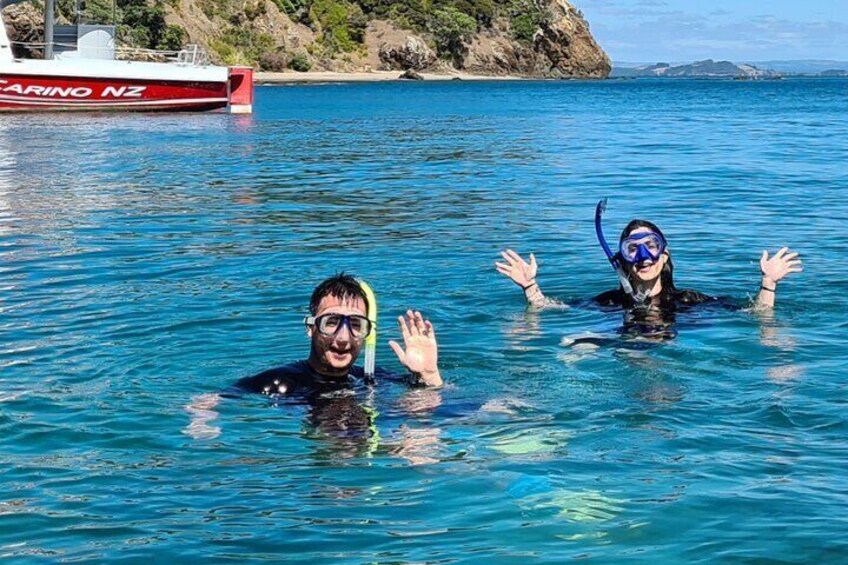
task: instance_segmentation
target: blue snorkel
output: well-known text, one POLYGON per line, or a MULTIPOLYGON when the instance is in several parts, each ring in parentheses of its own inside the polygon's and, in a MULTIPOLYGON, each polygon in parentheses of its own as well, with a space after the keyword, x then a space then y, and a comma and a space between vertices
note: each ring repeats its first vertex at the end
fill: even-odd
POLYGON ((595 225, 596 235, 605 253, 613 268, 617 270, 621 268, 620 262, 616 258, 605 239, 602 229, 602 216, 606 209, 608 201, 606 198, 599 201, 596 207, 595 218, 595 225))
POLYGON ((646 297, 643 293, 635 293, 621 262, 611 250, 603 234, 602 227, 602 216, 606 209, 608 200, 606 198, 599 201, 596 207, 595 218, 595 224, 596 236, 610 263, 617 275, 620 283, 625 293, 629 294, 637 303, 643 302, 646 297))

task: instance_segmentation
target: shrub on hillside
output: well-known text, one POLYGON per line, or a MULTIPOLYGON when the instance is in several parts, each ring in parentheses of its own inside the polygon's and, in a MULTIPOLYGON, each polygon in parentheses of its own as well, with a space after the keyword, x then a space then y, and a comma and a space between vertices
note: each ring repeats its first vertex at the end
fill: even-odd
POLYGON ((433 5, 432 0, 358 0, 357 3, 370 18, 387 19, 393 20, 400 25, 418 31, 424 31, 433 5))
POLYGON ((292 59, 289 64, 289 67, 293 70, 299 72, 308 72, 311 68, 311 63, 307 55, 303 53, 297 53, 292 59))
POLYGON ((304 15, 307 14, 311 5, 311 0, 273 0, 278 9, 285 13, 294 21, 302 21, 304 15))
POLYGON ((365 29, 367 25, 367 19, 362 10, 358 5, 336 0, 314 0, 309 10, 309 18, 313 25, 317 24, 322 33, 320 40, 330 53, 341 52, 352 52, 364 39, 365 29))
POLYGON ((452 7, 434 10, 430 23, 430 29, 436 42, 437 52, 440 56, 450 59, 456 67, 460 67, 466 51, 466 43, 470 41, 476 30, 476 21, 470 16, 452 7))
POLYGON ((550 15, 546 8, 541 7, 538 2, 531 0, 513 0, 508 10, 512 34, 515 39, 528 43, 532 42, 533 37, 537 30, 549 19, 550 15))
MULTIPOLYGON (((118 0, 113 14, 110 2, 108 11, 103 8, 103 2, 82 3, 80 19, 89 23, 104 24, 117 23, 117 38, 119 43, 133 47, 149 49, 177 50, 182 47, 187 37, 185 30, 180 26, 165 24, 165 5, 159 0, 149 4, 142 0, 118 0)), ((60 5, 60 12, 65 14, 65 10, 70 10, 67 14, 73 15, 73 7, 65 8, 62 3, 67 0, 61 0, 60 5)))
POLYGON ((551 15, 546 3, 539 0, 513 0, 506 6, 506 12, 509 17, 509 21, 512 32, 512 36, 519 41, 526 43, 532 43, 537 30, 546 23, 550 23, 551 15))
POLYGON ((75 10, 79 9, 79 21, 82 23, 102 25, 113 24, 113 8, 111 0, 87 0, 83 3, 76 0, 58 0, 56 4, 56 11, 59 16, 73 22, 77 21, 75 14, 75 10))
POLYGON ((495 4, 493 0, 454 0, 452 6, 461 12, 474 18, 477 24, 482 27, 490 27, 495 16, 496 10, 495 4))
POLYGON ((118 25, 116 31, 117 40, 119 44, 131 47, 144 48, 149 48, 151 43, 150 34, 147 29, 140 27, 132 27, 125 25, 118 25))
POLYGON ((187 33, 183 28, 177 25, 166 25, 160 37, 159 42, 155 48, 172 51, 179 51, 185 43, 187 38, 187 33))
POLYGON ((283 72, 288 66, 289 62, 285 54, 278 52, 267 52, 261 54, 258 61, 259 66, 261 70, 272 72, 283 72))
POLYGON ((267 34, 258 32, 254 29, 247 27, 239 27, 231 26, 224 31, 219 38, 209 41, 209 47, 217 55, 216 60, 224 64, 232 66, 254 66, 259 63, 261 56, 266 53, 275 53, 277 48, 274 38, 267 34))

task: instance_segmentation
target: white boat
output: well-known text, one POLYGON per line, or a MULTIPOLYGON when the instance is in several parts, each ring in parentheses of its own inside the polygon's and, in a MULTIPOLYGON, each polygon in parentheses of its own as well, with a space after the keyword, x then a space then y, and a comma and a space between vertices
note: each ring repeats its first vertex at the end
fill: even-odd
MULTIPOLYGON (((0 67, 0 111, 203 111, 220 110, 235 113, 251 113, 253 95, 252 68, 226 67, 208 64, 205 53, 195 46, 177 53, 158 53, 158 57, 171 57, 167 62, 117 60, 114 36, 115 26, 63 26, 65 31, 71 30, 72 43, 54 43, 53 0, 46 0, 44 59, 16 58, 0 13, 0 67)), ((4 7, 22 0, 0 0, 4 7)))

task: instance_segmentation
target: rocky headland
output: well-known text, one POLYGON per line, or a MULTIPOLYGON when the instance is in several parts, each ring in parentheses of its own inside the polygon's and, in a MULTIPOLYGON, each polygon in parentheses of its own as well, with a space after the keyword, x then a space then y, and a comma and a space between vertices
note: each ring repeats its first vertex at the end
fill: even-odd
MULTIPOLYGON (((249 65, 260 71, 283 72, 367 73, 374 71, 412 71, 421 75, 461 73, 492 77, 577 78, 606 78, 611 71, 610 59, 594 39, 584 15, 566 0, 456 0, 451 3, 438 2, 361 0, 118 0, 119 44, 130 47, 176 49, 191 43, 203 46, 216 64, 249 65)), ((43 36, 41 9, 28 2, 6 8, 3 13, 12 41, 39 42, 43 36)), ((59 19, 69 20, 72 15, 62 12, 63 2, 59 0, 59 19)), ((99 0, 87 0, 86 9, 91 11, 99 0)))

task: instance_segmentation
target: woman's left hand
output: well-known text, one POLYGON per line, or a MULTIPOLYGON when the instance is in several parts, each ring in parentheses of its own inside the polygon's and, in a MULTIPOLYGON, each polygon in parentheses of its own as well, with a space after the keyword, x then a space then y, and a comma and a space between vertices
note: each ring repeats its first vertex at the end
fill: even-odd
POLYGON ((768 252, 764 250, 760 260, 760 266, 764 278, 764 282, 771 282, 775 284, 791 273, 802 272, 802 263, 798 252, 790 252, 788 247, 783 247, 770 258, 768 252))

